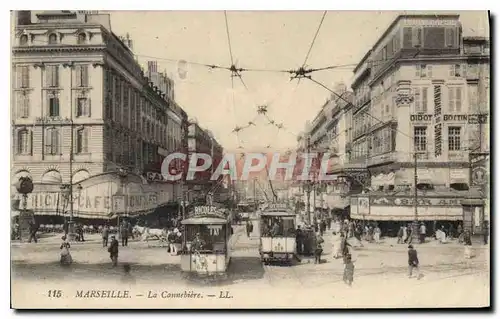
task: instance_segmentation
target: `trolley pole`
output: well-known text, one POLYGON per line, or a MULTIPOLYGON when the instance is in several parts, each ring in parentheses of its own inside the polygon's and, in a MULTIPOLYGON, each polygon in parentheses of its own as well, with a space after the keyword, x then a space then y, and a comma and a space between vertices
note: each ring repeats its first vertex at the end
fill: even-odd
MULTIPOLYGON (((311 212, 311 205, 310 201, 311 189, 312 184, 310 180, 308 179, 306 182, 307 190, 306 188, 307 199, 307 203, 306 207, 307 211, 306 213, 308 218, 309 224, 312 225, 313 223, 313 215, 311 212)), ((307 154, 309 154, 311 150, 310 140, 310 136, 308 134, 307 139, 307 146, 306 144, 307 150, 307 154)))
POLYGON ((418 164, 417 160, 416 145, 414 145, 414 219, 412 235, 412 239, 418 241, 419 237, 418 216, 418 191, 417 187, 418 179, 418 173, 417 164, 418 164))

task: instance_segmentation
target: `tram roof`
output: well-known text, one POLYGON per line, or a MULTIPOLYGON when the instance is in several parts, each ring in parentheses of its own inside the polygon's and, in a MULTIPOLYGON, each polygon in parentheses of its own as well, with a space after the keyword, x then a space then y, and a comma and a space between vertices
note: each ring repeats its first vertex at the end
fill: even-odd
POLYGON ((208 224, 206 225, 215 224, 224 224, 228 223, 228 220, 220 218, 210 217, 201 217, 197 218, 196 217, 192 218, 189 218, 181 221, 181 224, 186 225, 201 225, 208 224))
POLYGON ((265 210, 260 213, 262 217, 263 216, 280 217, 292 216, 295 216, 295 213, 291 212, 292 211, 276 210, 265 210))

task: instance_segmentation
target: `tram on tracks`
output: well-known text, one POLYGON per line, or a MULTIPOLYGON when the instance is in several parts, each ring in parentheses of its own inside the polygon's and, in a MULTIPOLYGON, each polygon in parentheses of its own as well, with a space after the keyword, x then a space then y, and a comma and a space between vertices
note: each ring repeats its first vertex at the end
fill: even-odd
POLYGON ((295 220, 296 216, 292 209, 285 204, 279 204, 273 203, 268 205, 262 211, 259 218, 260 240, 259 250, 261 261, 267 264, 274 262, 292 264, 293 260, 296 256, 296 241, 295 220))
POLYGON ((204 276, 225 276, 227 270, 231 259, 231 255, 229 242, 232 234, 231 220, 228 212, 224 209, 214 206, 198 206, 187 216, 189 217, 181 222, 184 227, 183 246, 181 254, 181 269, 184 274, 204 276))

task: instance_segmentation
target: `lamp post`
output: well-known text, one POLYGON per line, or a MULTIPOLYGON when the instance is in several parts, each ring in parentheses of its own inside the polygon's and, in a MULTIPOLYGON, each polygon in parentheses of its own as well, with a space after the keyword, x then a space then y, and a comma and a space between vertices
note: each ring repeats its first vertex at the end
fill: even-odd
MULTIPOLYGON (((120 180, 120 189, 115 195, 115 196, 119 195, 123 196, 125 195, 124 188, 125 180, 128 175, 128 171, 125 169, 121 167, 120 166, 117 173, 120 180)), ((121 214, 117 213, 117 226, 119 230, 120 224, 120 215, 121 214)), ((124 199, 124 207, 127 207, 126 202, 124 199)))
MULTIPOLYGON (((22 195, 22 211, 20 212, 19 225, 19 239, 21 240, 25 237, 27 237, 23 235, 24 230, 26 229, 24 220, 27 219, 28 214, 27 207, 27 199, 28 195, 33 191, 34 187, 33 183, 30 177, 20 177, 18 181, 15 185, 17 192, 22 195)), ((29 216, 32 221, 33 216, 29 216)))
MULTIPOLYGON (((70 184, 62 184, 60 187, 63 196, 64 202, 64 210, 66 210, 67 205, 70 205, 70 211, 67 231, 68 239, 69 241, 73 241, 76 239, 76 235, 74 225, 74 209, 73 186, 70 184)), ((82 187, 79 183, 77 186, 78 196, 78 200, 80 199, 80 195, 82 187)))

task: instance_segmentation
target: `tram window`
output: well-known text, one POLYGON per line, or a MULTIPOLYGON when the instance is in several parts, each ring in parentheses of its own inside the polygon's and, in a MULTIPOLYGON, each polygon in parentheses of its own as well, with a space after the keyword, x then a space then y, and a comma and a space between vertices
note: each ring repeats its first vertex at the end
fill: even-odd
POLYGON ((187 225, 186 236, 186 240, 189 245, 195 240, 197 232, 200 234, 200 238, 202 242, 202 251, 225 251, 226 239, 226 225, 187 225))
POLYGON ((261 219, 261 237, 293 237, 295 232, 295 224, 293 218, 285 217, 287 218, 279 217, 265 217, 261 219))

